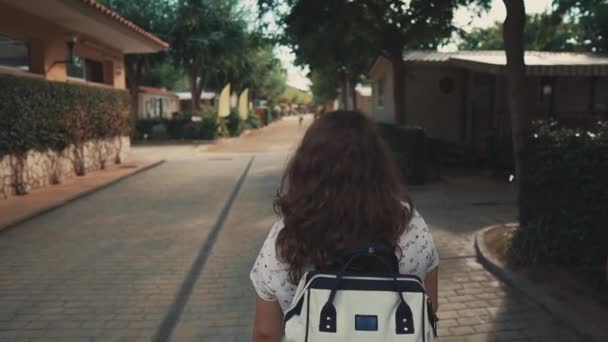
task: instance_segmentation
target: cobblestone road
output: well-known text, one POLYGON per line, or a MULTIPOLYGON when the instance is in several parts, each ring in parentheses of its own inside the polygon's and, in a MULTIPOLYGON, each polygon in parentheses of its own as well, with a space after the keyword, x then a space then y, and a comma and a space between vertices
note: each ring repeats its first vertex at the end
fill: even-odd
MULTIPOLYGON (((248 272, 274 218, 270 203, 289 153, 303 132, 294 119, 287 119, 275 125, 222 146, 212 146, 208 151, 194 146, 138 148, 134 153, 167 157, 167 163, 0 234, 0 341, 250 341, 254 294, 248 279, 248 272)), ((446 182, 412 189, 412 195, 420 211, 432 227, 442 260, 440 275, 440 331, 443 341, 577 341, 573 333, 523 296, 498 281, 475 261, 472 236, 482 226, 515 220, 512 192, 508 185, 457 177, 446 182)))

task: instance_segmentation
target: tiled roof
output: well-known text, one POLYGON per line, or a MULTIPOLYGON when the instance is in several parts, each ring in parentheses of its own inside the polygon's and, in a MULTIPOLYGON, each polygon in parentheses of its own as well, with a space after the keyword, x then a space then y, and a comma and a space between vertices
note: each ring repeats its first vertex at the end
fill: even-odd
POLYGON ((431 62, 429 63, 445 62, 449 60, 454 53, 443 52, 422 50, 412 50, 404 52, 404 61, 409 62, 431 62))
MULTIPOLYGON (((454 59, 496 65, 506 65, 506 56, 504 51, 500 50, 462 51, 454 52, 441 52, 435 51, 413 50, 404 53, 404 60, 408 62, 425 62, 438 63, 447 62, 454 59)), ((526 65, 608 65, 608 55, 588 53, 564 52, 527 51, 525 52, 526 65)))
MULTIPOLYGON (((608 55, 589 53, 563 52, 526 51, 525 56, 526 68, 528 75, 567 76, 608 76, 608 55)), ((506 65, 506 56, 504 51, 489 51, 485 50, 477 51, 468 51, 446 52, 414 50, 404 52, 404 62, 412 64, 448 64, 491 73, 501 73, 506 65)))
POLYGON ((80 0, 84 3, 90 6, 105 15, 119 23, 123 25, 163 47, 164 48, 168 48, 169 44, 152 34, 146 31, 132 22, 126 19, 115 12, 109 9, 105 6, 98 3, 94 0, 80 0))

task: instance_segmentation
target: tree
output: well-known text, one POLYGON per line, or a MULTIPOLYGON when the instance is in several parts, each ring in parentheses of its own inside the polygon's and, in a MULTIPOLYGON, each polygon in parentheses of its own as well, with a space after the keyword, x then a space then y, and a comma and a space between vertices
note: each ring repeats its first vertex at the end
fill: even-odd
POLYGON ((218 88, 228 81, 230 69, 240 57, 246 45, 246 24, 237 11, 236 1, 232 0, 219 1, 215 0, 178 0, 176 20, 172 34, 173 54, 176 60, 186 71, 189 78, 193 109, 200 109, 200 103, 199 99, 202 92, 213 81, 218 88))
POLYGON ((253 99, 255 97, 267 100, 270 104, 274 104, 285 91, 286 87, 286 78, 280 61, 274 55, 272 45, 267 42, 265 42, 247 54, 250 61, 251 67, 247 75, 246 83, 250 88, 253 99))
POLYGON ((310 75, 311 80, 312 84, 311 89, 313 95, 314 103, 317 104, 324 104, 335 99, 338 95, 337 90, 339 86, 339 78, 333 70, 329 70, 326 72, 313 70, 310 75))
POLYGON ((183 70, 172 61, 170 57, 166 61, 149 66, 143 74, 142 77, 141 84, 150 86, 175 90, 180 87, 179 84, 185 75, 183 70))
MULTIPOLYGON (((578 51, 585 49, 576 38, 580 36, 580 26, 570 22, 566 22, 556 19, 554 15, 546 13, 529 15, 526 18, 524 38, 524 45, 526 50, 544 51, 578 51)), ((504 50, 503 29, 503 23, 496 22, 493 26, 486 28, 478 28, 469 33, 461 34, 460 38, 459 49, 464 50, 504 50)))
POLYGON ((608 0, 554 0, 554 16, 557 21, 567 20, 574 26, 579 28, 573 38, 580 44, 581 48, 585 50, 600 53, 608 53, 608 0))
POLYGON ((507 99, 512 128, 512 136, 515 166, 516 179, 518 184, 522 185, 523 169, 523 162, 522 151, 524 147, 525 139, 525 134, 528 127, 529 119, 526 114, 525 101, 525 75, 526 71, 524 53, 524 35, 526 19, 524 0, 503 0, 507 10, 507 15, 504 24, 503 34, 507 63, 506 68, 507 90, 507 99))
MULTIPOLYGON (((452 23, 454 9, 458 6, 475 2, 487 8, 489 0, 412 0, 408 1, 398 0, 285 0, 290 9, 287 14, 279 12, 279 16, 292 20, 279 20, 286 25, 285 30, 288 36, 297 22, 303 27, 297 31, 301 37, 298 42, 308 39, 313 42, 313 50, 328 63, 333 60, 323 57, 338 50, 343 45, 335 45, 325 49, 314 46, 326 40, 333 41, 333 37, 347 39, 352 35, 362 39, 365 44, 358 40, 352 46, 359 49, 364 47, 375 56, 380 55, 385 57, 392 63, 394 78, 394 87, 395 115, 398 122, 405 123, 405 99, 403 95, 405 86, 405 64, 403 60, 403 53, 406 48, 434 48, 449 38, 454 30, 452 23), (342 25, 349 24, 347 31, 342 25)), ((282 0, 258 0, 261 12, 283 7, 277 5, 282 0)), ((303 53, 296 51, 296 55, 301 56, 303 53)))
MULTIPOLYGON (((167 39, 169 35, 174 18, 174 8, 171 0, 103 0, 99 2, 128 19, 145 30, 163 39, 167 39)), ((144 75, 149 71, 166 61, 169 56, 165 51, 160 53, 151 55, 129 55, 125 56, 125 70, 127 78, 128 87, 133 100, 132 111, 132 115, 135 117, 138 110, 138 104, 137 97, 138 89, 142 82, 144 75)))
MULTIPOLYGON (((289 45, 297 56, 296 62, 301 65, 307 65, 313 70, 318 70, 325 75, 334 77, 341 89, 341 98, 344 108, 348 108, 347 99, 348 92, 354 93, 354 89, 361 74, 367 72, 377 55, 376 50, 373 46, 373 37, 369 36, 367 31, 359 29, 359 23, 350 19, 357 15, 353 11, 358 9, 345 1, 307 0, 295 2, 291 12, 285 18, 285 31, 283 43, 289 45), (311 16, 315 18, 314 22, 310 20, 311 16)), ((355 95, 353 97, 353 109, 357 107, 355 95)))

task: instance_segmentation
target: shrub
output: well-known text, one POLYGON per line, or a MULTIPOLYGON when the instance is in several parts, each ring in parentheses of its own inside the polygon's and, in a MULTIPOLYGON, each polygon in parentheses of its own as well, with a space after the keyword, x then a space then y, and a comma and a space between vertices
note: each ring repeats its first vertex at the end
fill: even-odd
POLYGON ((511 241, 509 251, 515 264, 553 263, 576 268, 594 276, 602 278, 608 251, 608 230, 606 226, 608 215, 606 208, 608 201, 608 124, 598 123, 588 130, 563 128, 556 123, 536 123, 527 140, 524 156, 524 166, 521 183, 520 204, 520 228, 511 241))
POLYGON ((129 120, 130 98, 126 91, 91 87, 9 76, 0 76, 0 137, 0 157, 7 154, 23 156, 31 149, 40 150, 51 149, 60 151, 71 145, 79 145, 89 140, 110 138, 130 134, 131 129, 129 120))
POLYGON ((239 114, 237 111, 231 111, 231 112, 227 119, 227 126, 229 134, 232 137, 236 137, 241 135, 244 129, 244 123, 239 114))
POLYGON ((426 135, 422 128, 402 127, 390 124, 379 124, 378 127, 380 132, 388 146, 393 153, 400 168, 403 177, 409 184, 416 185, 424 184, 427 177, 427 142, 426 135))
POLYGON ((170 120, 166 119, 148 119, 138 120, 135 125, 136 128, 132 138, 136 140, 144 139, 144 135, 151 139, 157 140, 172 139, 178 140, 183 139, 196 140, 194 139, 212 140, 216 139, 218 134, 218 125, 217 114, 212 110, 207 110, 203 112, 199 111, 183 113, 170 120), (193 121, 193 118, 200 118, 200 121, 193 121))
POLYGON ((168 138, 177 140, 185 138, 184 135, 185 134, 184 130, 185 126, 192 122, 192 115, 189 113, 182 113, 170 120, 162 120, 166 124, 167 130, 168 138))
POLYGON ((152 128, 162 122, 161 120, 153 119, 143 119, 135 121, 135 129, 131 137, 135 140, 144 139, 144 136, 150 137, 152 133, 152 128))
POLYGON ((268 108, 267 113, 267 124, 269 124, 280 119, 281 117, 280 111, 274 108, 268 108))
POLYGON ((218 120, 216 111, 210 110, 212 111, 207 111, 203 113, 202 122, 200 133, 200 138, 206 140, 215 140, 218 135, 218 120))
POLYGON ((167 129, 165 124, 163 123, 158 123, 151 128, 150 137, 149 135, 150 139, 155 140, 164 140, 168 139, 167 129))
POLYGON ((201 122, 191 122, 193 121, 186 123, 183 127, 183 139, 194 140, 199 139, 201 134, 201 129, 202 125, 201 122))
POLYGON ((262 127, 262 123, 258 115, 254 113, 249 113, 247 120, 245 122, 245 126, 248 128, 253 129, 257 129, 261 127, 262 127))

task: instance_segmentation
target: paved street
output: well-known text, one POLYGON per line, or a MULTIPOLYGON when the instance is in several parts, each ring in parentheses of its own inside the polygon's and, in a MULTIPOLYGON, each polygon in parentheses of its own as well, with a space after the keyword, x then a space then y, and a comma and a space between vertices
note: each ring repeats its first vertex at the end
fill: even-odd
MULTIPOLYGON (((165 158, 167 163, 6 231, 0 233, 0 341, 250 341, 255 295, 248 278, 251 265, 274 219, 271 201, 287 159, 306 128, 298 127, 297 118, 287 118, 264 129, 216 146, 159 146, 134 148, 137 158, 165 158)), ((578 341, 573 333, 523 296, 494 278, 475 261, 472 235, 482 226, 516 220, 513 193, 509 185, 463 177, 449 177, 447 181, 410 189, 417 207, 431 226, 442 260, 440 271, 440 341, 578 341)))

